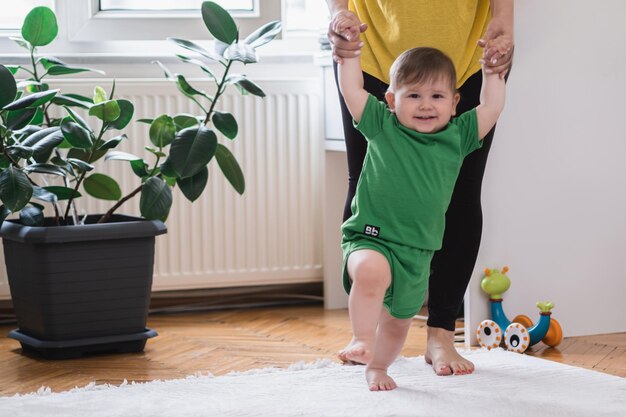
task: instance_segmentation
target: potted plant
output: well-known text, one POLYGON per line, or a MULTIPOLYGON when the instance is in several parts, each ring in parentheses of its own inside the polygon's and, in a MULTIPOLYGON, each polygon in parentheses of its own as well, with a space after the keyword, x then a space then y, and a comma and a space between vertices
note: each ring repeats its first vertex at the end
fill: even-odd
POLYGON ((195 56, 177 55, 182 61, 199 67, 215 86, 210 94, 191 86, 182 74, 174 74, 157 62, 183 94, 199 106, 199 114, 158 115, 153 119, 139 121, 149 124, 148 158, 116 150, 127 138, 123 131, 133 118, 134 106, 130 101, 115 98, 115 82, 109 92, 95 85, 93 99, 50 88, 46 81, 48 77, 96 70, 68 65, 55 57, 38 55, 36 48, 52 42, 57 36, 57 17, 47 7, 37 7, 28 14, 22 27, 22 37, 13 40, 29 51, 31 67, 0 65, 0 235, 3 239, 9 285, 19 328, 9 335, 20 341, 23 349, 52 358, 72 357, 99 351, 140 351, 156 332, 145 327, 151 291, 155 236, 167 232, 164 223, 172 205, 172 190, 179 189, 192 203, 202 194, 208 183, 208 164, 215 159, 227 179, 241 195, 245 189, 244 176, 236 158, 218 139, 233 140, 237 135, 237 123, 234 115, 219 111, 219 99, 230 84, 244 93, 264 97, 263 91, 243 74, 231 74, 235 62, 250 64, 257 61, 256 48, 274 39, 281 29, 280 21, 269 22, 241 41, 235 22, 228 12, 213 2, 203 2, 201 9, 205 25, 215 39, 214 52, 184 39, 170 39, 195 56), (137 178, 137 187, 124 196, 116 179, 96 171, 100 161, 126 161, 137 178), (114 202, 106 213, 79 216, 78 203, 89 196, 114 202), (116 210, 137 195, 141 217, 119 215, 116 210), (26 78, 16 81, 15 74, 27 73, 26 78))

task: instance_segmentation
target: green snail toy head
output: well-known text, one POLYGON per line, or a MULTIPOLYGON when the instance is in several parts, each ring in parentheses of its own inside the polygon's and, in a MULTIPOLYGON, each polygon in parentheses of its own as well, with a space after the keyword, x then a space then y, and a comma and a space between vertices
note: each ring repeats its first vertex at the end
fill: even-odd
POLYGON ((502 294, 508 290, 510 286, 510 280, 506 274, 510 268, 504 266, 501 271, 497 269, 493 269, 485 268, 485 276, 481 282, 481 287, 488 295, 489 293, 491 299, 502 299, 502 294))

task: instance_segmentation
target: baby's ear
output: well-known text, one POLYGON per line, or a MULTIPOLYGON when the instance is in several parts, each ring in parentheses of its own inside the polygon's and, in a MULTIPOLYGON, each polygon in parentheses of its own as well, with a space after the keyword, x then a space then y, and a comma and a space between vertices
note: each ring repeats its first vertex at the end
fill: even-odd
POLYGON ((456 109, 458 104, 460 100, 460 95, 457 91, 454 95, 453 103, 453 107, 452 114, 454 117, 456 114, 456 109))
POLYGON ((389 108, 392 111, 390 112, 395 112, 395 96, 393 92, 389 91, 388 90, 385 94, 385 99, 389 108))

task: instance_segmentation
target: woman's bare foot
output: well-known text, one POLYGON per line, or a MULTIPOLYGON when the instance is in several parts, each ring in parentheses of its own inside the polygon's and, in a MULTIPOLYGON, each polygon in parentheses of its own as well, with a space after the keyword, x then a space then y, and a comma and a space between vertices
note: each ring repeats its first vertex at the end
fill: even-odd
POLYGON ((474 370, 474 364, 460 355, 454 347, 454 332, 441 328, 427 327, 427 349, 425 355, 426 362, 432 366, 437 375, 443 376, 455 374, 458 375, 471 374, 474 370))
POLYGON ((397 386, 395 382, 387 373, 387 369, 375 369, 368 366, 365 372, 366 380, 368 384, 370 391, 386 391, 395 389, 397 386))
POLYGON ((371 361, 372 357, 372 352, 369 343, 352 338, 352 340, 345 348, 338 352, 338 358, 343 362, 347 364, 354 365, 366 365, 371 361))

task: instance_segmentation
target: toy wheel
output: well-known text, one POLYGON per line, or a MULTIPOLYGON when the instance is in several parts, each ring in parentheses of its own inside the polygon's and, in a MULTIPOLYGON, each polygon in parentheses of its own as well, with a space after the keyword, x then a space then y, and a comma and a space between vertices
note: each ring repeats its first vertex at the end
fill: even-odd
POLYGON ((528 316, 524 315, 517 315, 512 321, 512 322, 521 324, 522 325, 528 329, 532 327, 533 326, 533 322, 532 321, 528 316))
POLYGON ((496 348, 501 344, 502 336, 500 328, 494 321, 490 320, 483 320, 479 325, 477 329, 477 341, 481 346, 490 350, 493 348, 496 348))
POLYGON ((518 323, 511 323, 507 328, 505 332, 504 339, 505 344, 508 350, 513 351, 518 353, 522 353, 529 347, 530 343, 530 339, 529 334, 526 328, 522 325, 518 323))
POLYGON ((545 344, 551 347, 558 346, 561 342, 563 338, 562 328, 559 322, 555 319, 551 318, 550 321, 550 325, 545 337, 542 340, 545 344))

